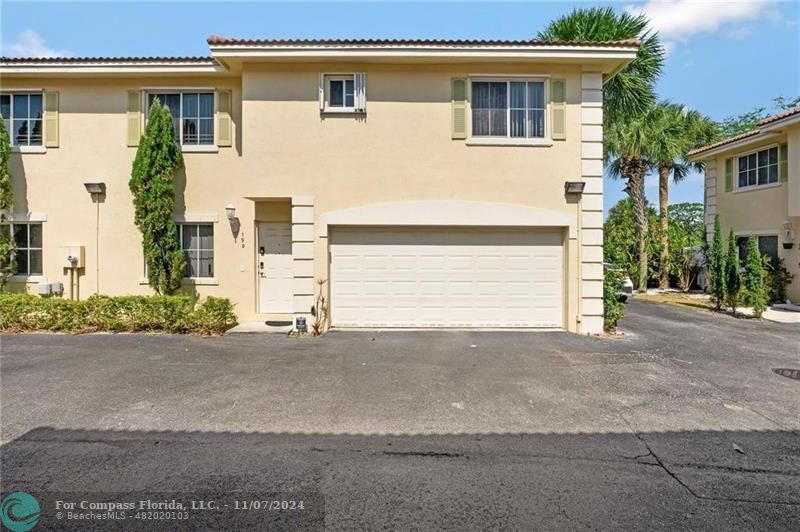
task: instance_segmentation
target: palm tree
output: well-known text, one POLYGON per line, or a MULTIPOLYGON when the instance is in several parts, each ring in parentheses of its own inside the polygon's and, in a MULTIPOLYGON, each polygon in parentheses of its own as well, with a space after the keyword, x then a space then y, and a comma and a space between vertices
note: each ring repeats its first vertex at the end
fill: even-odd
POLYGON ((655 101, 653 86, 661 71, 664 59, 664 50, 656 33, 652 33, 648 28, 649 20, 643 15, 632 15, 626 12, 616 13, 612 7, 576 9, 550 23, 537 37, 542 40, 595 42, 637 39, 641 43, 635 59, 610 79, 605 79, 603 87, 604 111, 604 144, 605 160, 613 177, 624 177, 628 182, 626 190, 633 202, 639 255, 638 289, 643 292, 647 286, 647 234, 648 226, 644 179, 649 167, 649 159, 646 155, 649 139, 649 127, 642 117, 655 101))
POLYGON ((653 86, 660 74, 664 59, 664 48, 660 43, 658 35, 647 30, 649 21, 644 15, 632 15, 626 12, 616 13, 612 7, 598 7, 585 9, 576 9, 552 22, 536 37, 543 40, 578 41, 604 41, 637 39, 642 42, 635 59, 623 69, 604 83, 604 121, 608 126, 642 113, 655 103, 653 86))
POLYGON ((716 134, 716 127, 712 121, 697 111, 690 110, 681 105, 669 102, 660 102, 647 112, 645 119, 650 126, 649 141, 647 149, 652 169, 659 177, 659 213, 661 249, 659 264, 659 288, 666 289, 669 284, 669 213, 668 208, 670 175, 675 183, 682 181, 689 173, 691 169, 702 171, 702 163, 689 163, 685 156, 692 148, 712 142, 716 134))
POLYGON ((637 246, 639 262, 637 276, 637 291, 646 292, 648 276, 647 236, 648 232, 647 202, 645 192, 645 176, 651 166, 649 152, 652 141, 652 131, 646 115, 630 120, 606 131, 604 146, 604 158, 609 172, 612 178, 623 178, 628 181, 625 191, 632 200, 637 238, 637 246))

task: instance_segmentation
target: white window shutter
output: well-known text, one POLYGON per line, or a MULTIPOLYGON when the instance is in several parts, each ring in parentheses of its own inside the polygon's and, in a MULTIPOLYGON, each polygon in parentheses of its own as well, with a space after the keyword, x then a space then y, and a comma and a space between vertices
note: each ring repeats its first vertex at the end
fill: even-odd
POLYGON ((325 74, 320 72, 319 79, 319 107, 320 111, 325 111, 325 74))
POLYGON ((359 113, 361 109, 361 74, 357 72, 353 74, 354 88, 354 110, 359 113))
POLYGON ((366 73, 362 72, 354 73, 354 81, 356 97, 355 107, 357 112, 366 112, 366 73))

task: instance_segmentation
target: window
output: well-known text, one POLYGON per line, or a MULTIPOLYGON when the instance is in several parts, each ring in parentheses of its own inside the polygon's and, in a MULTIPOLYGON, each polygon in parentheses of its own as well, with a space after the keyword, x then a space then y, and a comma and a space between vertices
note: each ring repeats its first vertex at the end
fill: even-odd
POLYGON ((361 72, 346 74, 320 74, 319 95, 320 112, 343 113, 352 113, 361 114, 366 112, 366 73, 361 72))
POLYGON ((472 137, 545 138, 545 90, 543 81, 473 81, 471 98, 472 118, 472 137))
MULTIPOLYGON (((770 236, 757 236, 755 237, 758 243, 759 252, 763 255, 768 256, 772 264, 777 264, 778 258, 778 238, 775 234, 770 236)), ((736 236, 736 241, 740 262, 744 263, 747 255, 747 247, 749 239, 749 235, 736 236)))
POLYGON ((778 182, 778 147, 772 147, 738 157, 738 188, 741 188, 765 185, 778 182))
POLYGON ((353 74, 345 76, 326 76, 327 86, 327 108, 334 110, 355 110, 355 83, 353 74))
POLYGON ((42 223, 13 223, 2 228, 6 231, 11 231, 15 245, 15 274, 25 276, 42 275, 43 270, 42 265, 42 223))
POLYGON ((214 145, 214 96, 213 92, 167 92, 163 93, 148 93, 148 110, 156 98, 164 105, 168 107, 172 115, 176 136, 181 145, 214 145))
POLYGON ((18 93, 0 95, 0 112, 10 136, 10 142, 12 146, 42 146, 42 134, 43 98, 41 93, 32 93, 28 94, 18 93))
POLYGON ((214 274, 213 259, 214 255, 213 228, 213 224, 178 224, 180 239, 186 262, 185 277, 194 278, 212 278, 214 274))

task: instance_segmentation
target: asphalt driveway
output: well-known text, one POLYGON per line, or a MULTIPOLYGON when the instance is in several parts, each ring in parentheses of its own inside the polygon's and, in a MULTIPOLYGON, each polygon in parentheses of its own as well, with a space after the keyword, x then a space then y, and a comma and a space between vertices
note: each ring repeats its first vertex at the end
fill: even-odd
POLYGON ((747 528, 798 529, 800 515, 800 382, 775 374, 774 368, 800 368, 800 328, 650 303, 631 302, 621 338, 591 338, 562 333, 458 332, 333 332, 320 339, 297 339, 280 336, 235 336, 219 338, 131 335, 24 335, 0 337, 3 492, 11 488, 38 492, 142 492, 213 497, 306 493, 316 509, 305 514, 221 514, 208 526, 245 527, 269 518, 280 528, 540 528, 747 528))

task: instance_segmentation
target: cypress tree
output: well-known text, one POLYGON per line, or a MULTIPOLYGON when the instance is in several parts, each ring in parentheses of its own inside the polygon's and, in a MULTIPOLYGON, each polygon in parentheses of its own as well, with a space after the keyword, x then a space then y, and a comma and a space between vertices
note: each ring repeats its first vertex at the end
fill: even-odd
POLYGON ((183 165, 182 154, 176 138, 170 111, 156 99, 150 109, 146 131, 141 138, 133 165, 129 187, 132 193, 135 212, 135 222, 142 235, 142 243, 149 284, 158 294, 171 294, 178 290, 184 273, 185 261, 179 242, 177 227, 173 219, 175 204, 173 179, 175 174, 183 165))
POLYGON ((765 278, 763 260, 758 247, 758 243, 755 236, 751 236, 748 240, 747 249, 747 254, 745 266, 744 285, 747 304, 753 308, 753 313, 755 317, 760 317, 766 309, 767 303, 767 292, 765 284, 765 278))
POLYGON ((728 242, 728 247, 726 259, 725 298, 727 306, 729 306, 735 314, 738 306, 741 287, 741 281, 740 266, 737 252, 736 241, 732 228, 729 233, 728 242))
POLYGON ((721 310, 726 291, 725 286, 726 263, 724 254, 719 215, 715 216, 714 233, 712 244, 711 252, 708 258, 709 272, 709 282, 712 296, 714 297, 717 310, 721 310))
POLYGON ((13 191, 8 164, 10 152, 10 137, 4 122, 0 115, 0 290, 3 290, 9 277, 14 274, 14 253, 15 247, 8 220, 8 214, 13 210, 13 191))

